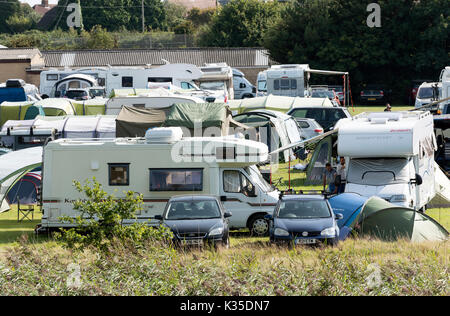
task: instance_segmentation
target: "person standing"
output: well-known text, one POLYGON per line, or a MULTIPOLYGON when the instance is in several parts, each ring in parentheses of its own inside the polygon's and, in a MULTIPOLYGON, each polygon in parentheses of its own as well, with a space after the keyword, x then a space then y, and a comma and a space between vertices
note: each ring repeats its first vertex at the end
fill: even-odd
POLYGON ((388 103, 387 102, 386 107, 384 111, 385 112, 391 112, 391 105, 388 103))
POLYGON ((340 162, 338 166, 337 167, 337 175, 340 176, 340 182, 338 190, 338 193, 344 193, 346 184, 346 161, 344 157, 340 157, 340 162))
POLYGON ((325 192, 328 185, 328 192, 333 194, 337 193, 337 189, 338 189, 335 184, 335 182, 336 172, 334 168, 333 169, 331 165, 328 161, 328 163, 326 163, 325 169, 323 172, 323 189, 325 192))

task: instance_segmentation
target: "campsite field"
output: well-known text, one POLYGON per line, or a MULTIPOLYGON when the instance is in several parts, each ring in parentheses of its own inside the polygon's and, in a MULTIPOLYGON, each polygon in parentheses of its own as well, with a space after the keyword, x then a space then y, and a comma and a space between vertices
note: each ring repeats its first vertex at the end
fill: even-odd
MULTIPOLYGON (((17 210, 0 214, 0 294, 5 295, 240 295, 441 295, 446 296, 450 294, 450 242, 436 242, 412 243, 407 241, 389 242, 365 239, 349 239, 335 247, 316 248, 306 247, 289 248, 270 245, 267 238, 252 238, 245 232, 232 233, 230 249, 208 250, 202 251, 195 249, 187 251, 177 249, 156 247, 151 244, 138 248, 128 245, 117 245, 109 255, 101 255, 96 251, 89 249, 81 253, 73 252, 64 248, 56 242, 46 237, 35 238, 33 230, 40 219, 40 213, 36 212, 34 221, 17 222, 17 210), (80 267, 80 286, 69 287, 67 281, 75 267, 80 267)), ((450 231, 450 209, 429 209, 426 213, 438 221, 450 231)), ((305 174, 294 170, 291 174, 291 186, 295 189, 308 189, 321 190, 320 186, 305 186, 305 174)), ((279 189, 288 189, 288 164, 280 164, 274 180, 281 178, 279 189)), ((385 107, 356 107, 355 114, 367 111, 383 110, 385 107)))

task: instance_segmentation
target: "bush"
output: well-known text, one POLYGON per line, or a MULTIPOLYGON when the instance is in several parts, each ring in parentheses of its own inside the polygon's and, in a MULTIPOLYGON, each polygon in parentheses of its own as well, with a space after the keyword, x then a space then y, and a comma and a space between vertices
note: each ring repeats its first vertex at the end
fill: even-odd
POLYGON ((75 225, 76 227, 69 229, 62 229, 62 233, 57 235, 57 239, 63 242, 66 247, 75 250, 82 250, 87 247, 92 246, 106 253, 115 242, 131 243, 137 246, 142 246, 148 241, 164 244, 169 243, 172 238, 172 233, 168 228, 162 227, 156 228, 150 227, 145 223, 135 223, 131 225, 125 225, 124 220, 136 219, 136 213, 142 209, 143 201, 143 196, 130 191, 126 192, 126 197, 122 199, 116 199, 115 195, 110 195, 102 189, 102 185, 96 181, 95 176, 92 181, 86 180, 84 185, 77 181, 73 181, 77 191, 86 195, 87 199, 74 202, 74 210, 80 212, 79 216, 75 218, 71 217, 63 217, 59 220, 75 225))

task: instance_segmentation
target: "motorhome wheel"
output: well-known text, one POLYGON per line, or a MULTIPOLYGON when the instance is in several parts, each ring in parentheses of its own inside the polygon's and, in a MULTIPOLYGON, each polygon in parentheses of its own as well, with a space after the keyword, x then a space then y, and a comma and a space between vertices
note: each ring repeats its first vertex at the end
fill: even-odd
POLYGON ((264 215, 256 215, 251 221, 249 227, 250 231, 252 235, 261 236, 265 236, 268 234, 269 230, 269 224, 265 218, 264 220, 264 215))

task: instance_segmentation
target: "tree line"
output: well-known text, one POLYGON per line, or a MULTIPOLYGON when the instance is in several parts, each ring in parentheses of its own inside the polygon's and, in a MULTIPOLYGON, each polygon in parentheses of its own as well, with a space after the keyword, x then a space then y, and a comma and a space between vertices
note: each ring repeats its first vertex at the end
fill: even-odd
MULTIPOLYGON (((449 9, 448 0, 378 0, 381 10, 381 27, 368 27, 367 22, 367 5, 374 1, 348 0, 293 0, 286 2, 251 0, 232 0, 224 6, 207 10, 194 9, 188 12, 184 7, 165 1, 144 0, 146 32, 166 31, 194 36, 196 45, 203 47, 264 47, 268 49, 273 60, 280 63, 308 63, 313 68, 349 71, 354 92, 360 90, 365 83, 385 83, 393 92, 393 97, 398 101, 406 95, 406 89, 412 79, 428 79, 437 80, 440 70, 450 62, 449 35, 449 9)), ((55 18, 47 24, 47 30, 60 29, 80 38, 95 29, 94 39, 99 36, 103 39, 98 46, 103 42, 109 48, 114 40, 108 39, 109 32, 139 31, 141 27, 141 0, 79 0, 82 10, 84 31, 70 30, 62 23, 69 13, 64 11, 65 0, 59 0, 60 7, 55 8, 55 18)), ((8 0, 11 4, 0 12, 0 20, 5 19, 6 23, 0 23, 0 32, 9 33, 19 29, 23 30, 39 27, 31 11, 17 4, 18 0, 8 0), (21 28, 19 22, 26 19, 21 28)))

